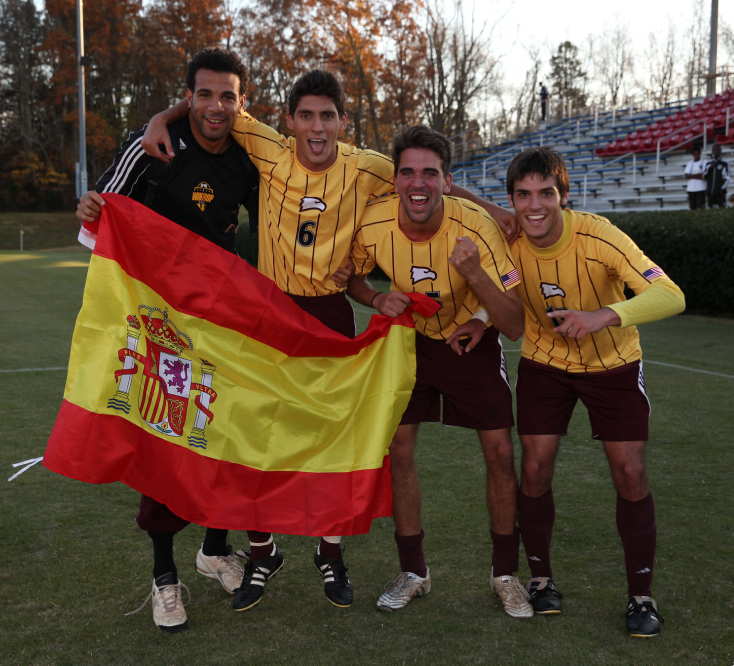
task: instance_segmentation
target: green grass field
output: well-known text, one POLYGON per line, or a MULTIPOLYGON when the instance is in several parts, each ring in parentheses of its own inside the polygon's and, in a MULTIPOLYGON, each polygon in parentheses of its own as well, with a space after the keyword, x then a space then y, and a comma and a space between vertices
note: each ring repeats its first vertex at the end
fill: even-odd
POLYGON ((33 251, 62 247, 69 248, 76 246, 79 229, 79 223, 74 212, 62 212, 60 213, 10 213, 0 215, 0 250, 19 250, 20 244, 20 230, 24 232, 23 237, 24 251, 33 251))
MULTIPOLYGON (((659 530, 654 592, 665 621, 662 634, 651 641, 632 640, 625 633, 626 588, 622 552, 614 521, 615 495, 600 445, 590 440, 587 416, 579 406, 559 457, 555 485, 557 512, 553 551, 555 578, 564 596, 564 614, 525 621, 509 618, 488 589, 490 538, 483 493, 483 460, 474 432, 423 425, 417 454, 424 496, 425 548, 433 579, 433 591, 396 614, 380 614, 375 607, 376 597, 398 569, 391 519, 376 520, 369 535, 349 538, 346 555, 356 601, 347 611, 327 603, 312 557, 316 539, 290 536, 277 538, 287 560, 281 572, 268 584, 264 600, 251 612, 233 613, 230 598, 216 583, 194 573, 194 558, 204 530, 191 525, 176 538, 176 554, 181 580, 191 588, 190 631, 172 637, 154 629, 149 608, 127 618, 151 590, 152 547, 135 522, 139 495, 122 484, 92 486, 56 475, 37 465, 9 484, 13 463, 42 455, 62 398, 65 371, 15 372, 24 368, 63 368, 67 362, 73 325, 81 303, 88 252, 0 252, 0 400, 3 422, 0 453, 3 547, 0 556, 0 664, 328 664, 517 664, 522 666, 720 664, 734 663, 734 596, 731 409, 734 386, 734 322, 682 316, 642 328, 647 383, 653 406, 648 461, 659 530), (655 363, 678 365, 719 374, 704 374, 655 363)), ((509 366, 514 374, 520 343, 506 343, 509 366)), ((234 547, 246 547, 246 534, 232 532, 234 547)), ((370 315, 360 305, 357 322, 364 328, 370 315)), ((529 574, 521 553, 521 580, 529 574)))

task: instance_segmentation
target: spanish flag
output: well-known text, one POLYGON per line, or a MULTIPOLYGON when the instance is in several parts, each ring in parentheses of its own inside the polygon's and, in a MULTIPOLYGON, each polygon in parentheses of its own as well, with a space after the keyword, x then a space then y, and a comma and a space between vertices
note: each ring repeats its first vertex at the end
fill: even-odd
MULTIPOLYGON (((81 309, 75 327, 63 403, 44 455, 44 465, 55 472, 90 483, 122 482, 168 506, 178 516, 203 526, 318 536, 368 533, 373 518, 391 515, 388 449, 415 382, 415 330, 410 312, 396 319, 373 315, 369 329, 352 341, 325 326, 302 310, 271 281, 237 257, 125 197, 109 193, 98 228, 88 231, 96 237, 81 309)), ((415 301, 415 310, 435 311, 435 302, 415 301)))

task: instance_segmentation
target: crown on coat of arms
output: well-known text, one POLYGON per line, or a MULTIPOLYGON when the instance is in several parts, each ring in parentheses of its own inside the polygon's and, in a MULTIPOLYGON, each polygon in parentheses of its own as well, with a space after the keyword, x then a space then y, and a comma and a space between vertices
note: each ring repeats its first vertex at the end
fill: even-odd
POLYGON ((193 349, 193 344, 190 338, 179 330, 173 322, 168 317, 168 309, 160 310, 160 308, 142 305, 137 310, 148 310, 147 314, 141 314, 141 318, 145 327, 146 335, 152 342, 179 355, 186 349, 193 349), (152 314, 157 311, 163 315, 156 317, 152 314))
POLYGON ((127 320, 128 325, 134 328, 139 329, 140 329, 140 324, 137 318, 133 315, 128 315, 127 320))

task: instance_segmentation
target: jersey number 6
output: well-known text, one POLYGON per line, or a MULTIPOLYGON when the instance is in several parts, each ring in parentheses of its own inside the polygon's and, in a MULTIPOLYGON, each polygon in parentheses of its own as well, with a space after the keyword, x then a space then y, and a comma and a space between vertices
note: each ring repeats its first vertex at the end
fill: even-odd
POLYGON ((306 221, 301 223, 298 229, 298 233, 297 237, 299 245, 303 247, 310 247, 315 241, 315 232, 311 231, 317 224, 313 221, 306 221))

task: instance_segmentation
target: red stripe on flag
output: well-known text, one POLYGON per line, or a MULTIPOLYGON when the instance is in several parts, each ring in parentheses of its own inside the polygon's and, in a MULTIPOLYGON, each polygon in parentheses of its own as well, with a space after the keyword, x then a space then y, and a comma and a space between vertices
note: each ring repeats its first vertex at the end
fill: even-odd
POLYGON ((48 469, 75 479, 92 483, 122 482, 144 494, 164 503, 178 516, 193 523, 209 527, 315 536, 364 534, 369 531, 373 518, 391 516, 391 499, 389 459, 385 457, 382 468, 343 473, 265 472, 242 465, 208 458, 179 445, 173 444, 125 420, 112 415, 96 414, 64 400, 42 462, 48 469), (95 440, 99 446, 89 446, 95 440))
MULTIPOLYGON (((128 275, 146 284, 178 311, 238 332, 291 356, 306 357, 342 357, 354 355, 378 339, 386 336, 393 324, 414 329, 413 318, 408 310, 396 319, 378 316, 368 330, 353 340, 335 332, 302 310, 269 279, 259 273, 244 261, 203 238, 164 218, 129 198, 114 194, 104 194, 106 204, 102 210, 94 254, 115 261, 128 275), (149 251, 135 251, 138 246, 157 249, 153 257, 149 251), (249 294, 246 307, 241 306, 240 297, 243 292, 249 294)), ((422 294, 408 294, 422 312, 435 313, 440 306, 436 302, 422 294)))

